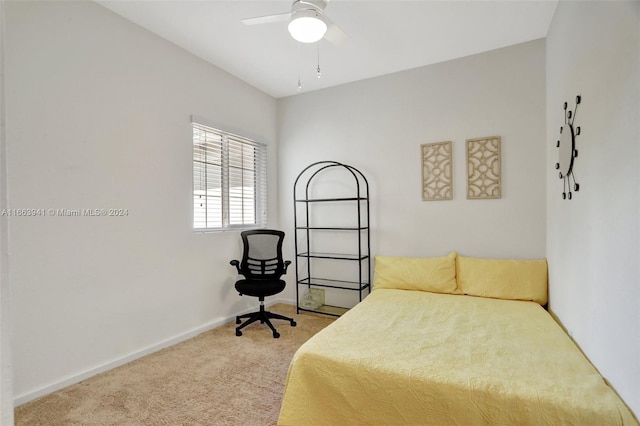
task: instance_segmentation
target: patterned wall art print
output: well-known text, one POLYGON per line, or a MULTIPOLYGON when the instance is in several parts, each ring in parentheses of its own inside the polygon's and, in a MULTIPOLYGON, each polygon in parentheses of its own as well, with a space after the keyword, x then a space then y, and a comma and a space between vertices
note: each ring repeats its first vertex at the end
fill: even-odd
POLYGON ((422 161, 422 200, 427 201, 452 200, 453 196, 452 179, 452 141, 446 141, 444 142, 430 143, 421 145, 422 161))
POLYGON ((501 138, 498 136, 493 136, 466 140, 467 154, 467 199, 496 199, 501 198, 501 138))

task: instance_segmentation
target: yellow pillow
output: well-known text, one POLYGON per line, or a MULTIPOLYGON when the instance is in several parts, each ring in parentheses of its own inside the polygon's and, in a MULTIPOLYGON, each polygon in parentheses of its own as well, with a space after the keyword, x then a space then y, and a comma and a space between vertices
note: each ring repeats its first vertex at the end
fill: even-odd
POLYGON ((486 259, 458 256, 456 262, 456 275, 459 290, 464 294, 470 295, 503 299, 534 301, 544 306, 547 302, 547 263, 545 259, 535 260, 486 259))
POLYGON ((427 258, 396 257, 380 256, 375 256, 374 289, 383 288, 427 291, 441 293, 451 293, 455 291, 457 286, 455 276, 456 271, 455 264, 456 253, 452 252, 448 256, 427 258))

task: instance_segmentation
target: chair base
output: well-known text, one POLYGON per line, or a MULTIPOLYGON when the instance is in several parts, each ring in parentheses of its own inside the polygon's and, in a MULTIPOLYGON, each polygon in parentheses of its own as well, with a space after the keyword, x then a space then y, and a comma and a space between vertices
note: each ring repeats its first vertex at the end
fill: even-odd
POLYGON ((269 312, 264 309, 264 301, 260 300, 260 311, 249 313, 244 315, 236 316, 236 324, 241 324, 236 330, 236 336, 242 336, 241 329, 259 320, 261 324, 266 324, 272 331, 274 338, 279 338, 280 335, 271 322, 270 319, 276 319, 289 321, 291 326, 294 327, 298 324, 291 318, 281 315, 275 313, 269 312), (245 318, 249 318, 242 324, 240 320, 245 318))

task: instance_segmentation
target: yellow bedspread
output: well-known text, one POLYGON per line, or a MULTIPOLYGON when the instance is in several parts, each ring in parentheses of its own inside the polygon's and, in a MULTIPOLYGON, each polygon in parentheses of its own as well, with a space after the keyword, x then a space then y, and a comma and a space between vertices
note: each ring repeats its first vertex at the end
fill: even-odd
POLYGON ((537 303, 391 289, 376 289, 366 299, 307 342, 297 351, 290 367, 279 421, 279 425, 506 425, 638 425, 633 415, 549 314, 537 303))

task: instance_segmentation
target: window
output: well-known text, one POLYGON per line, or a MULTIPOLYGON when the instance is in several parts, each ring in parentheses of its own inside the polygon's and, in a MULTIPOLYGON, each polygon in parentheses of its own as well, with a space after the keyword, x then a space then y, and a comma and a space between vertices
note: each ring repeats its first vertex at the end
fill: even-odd
POLYGON ((240 136, 193 122, 193 228, 197 231, 215 231, 261 227, 266 225, 266 146, 240 136))

